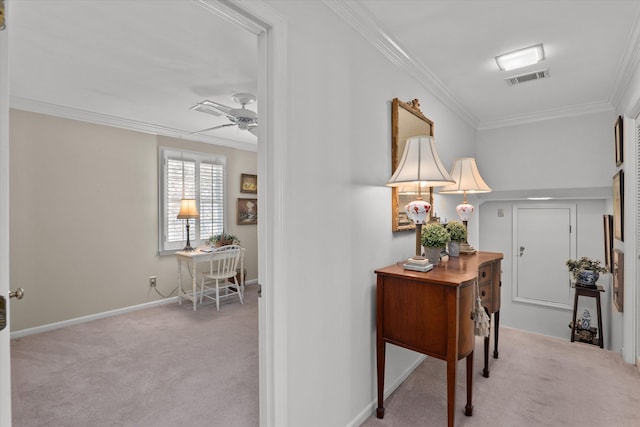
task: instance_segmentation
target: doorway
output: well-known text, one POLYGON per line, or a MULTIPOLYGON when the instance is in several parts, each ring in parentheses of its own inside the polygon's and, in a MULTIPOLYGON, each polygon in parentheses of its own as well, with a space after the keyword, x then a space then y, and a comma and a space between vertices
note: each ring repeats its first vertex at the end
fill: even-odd
MULTIPOLYGON (((276 425, 277 420, 286 418, 286 404, 276 409, 275 402, 286 393, 286 377, 274 375, 275 367, 286 364, 285 339, 280 337, 277 347, 273 345, 274 329, 285 330, 286 319, 283 315, 274 321, 270 287, 273 278, 281 274, 283 266, 278 264, 276 255, 282 252, 282 229, 277 226, 267 234, 267 224, 272 224, 272 218, 280 216, 277 194, 281 194, 282 181, 277 168, 272 166, 279 163, 279 156, 283 151, 286 141, 284 121, 286 117, 286 106, 283 101, 274 101, 266 95, 280 94, 279 99, 286 100, 286 33, 282 18, 266 5, 256 4, 238 6, 225 1, 203 0, 200 3, 223 9, 230 19, 256 32, 259 48, 259 82, 258 97, 265 101, 261 109, 260 146, 258 152, 258 173, 261 177, 261 193, 258 197, 261 208, 261 222, 258 226, 259 282, 265 287, 259 304, 260 342, 260 413, 261 425, 276 425), (265 155, 269 151, 271 160, 265 155)), ((10 425, 10 400, 8 346, 3 345, 0 354, 0 377, 4 378, 0 392, 0 411, 3 415, 2 425, 10 425), (4 422, 8 415, 9 422, 4 422)), ((8 106, 7 73, 3 72, 2 86, 0 90, 2 111, 0 121, 6 124, 8 120, 8 106)), ((7 243, 2 249, 0 264, 8 266, 8 232, 2 232, 3 242, 7 243)), ((6 32, 2 36, 2 54, 0 61, 3 70, 7 71, 6 36, 6 32)), ((2 291, 9 290, 8 269, 1 269, 7 277, 0 285, 2 291)), ((0 191, 2 200, 8 200, 8 191, 3 180, 0 191)), ((8 146, 8 134, 2 134, 1 138, 3 154, 8 146)), ((4 231, 8 231, 8 218, 4 216, 0 225, 4 231)), ((3 173, 8 170, 8 157, 2 156, 6 161, 2 169, 3 173)), ((8 343, 8 330, 0 337, 8 343)), ((8 203, 1 205, 8 211, 8 203)), ((8 127, 2 125, 3 133, 8 127)))

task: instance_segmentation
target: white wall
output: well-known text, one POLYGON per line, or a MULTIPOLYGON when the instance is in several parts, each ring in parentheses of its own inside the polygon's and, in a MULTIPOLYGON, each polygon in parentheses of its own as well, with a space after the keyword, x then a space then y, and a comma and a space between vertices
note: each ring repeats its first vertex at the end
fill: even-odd
POLYGON ((478 131, 478 165, 485 180, 491 183, 492 190, 497 191, 564 188, 568 189, 610 187, 615 170, 613 143, 613 127, 616 115, 611 111, 601 113, 543 121, 530 124, 482 131, 478 131))
MULTIPOLYGON (((423 89, 419 83, 403 74, 365 40, 319 2, 270 1, 288 20, 288 40, 289 112, 286 193, 284 197, 287 228, 286 257, 288 265, 288 372, 288 420, 290 426, 343 426, 355 421, 357 414, 368 416, 375 398, 375 270, 411 255, 414 249, 414 234, 391 232, 391 190, 384 185, 390 176, 391 100, 396 97, 406 101, 418 97, 424 114, 435 122, 435 139, 443 163, 449 168, 457 155, 474 155, 475 132, 423 89)), ((387 385, 391 383, 419 357, 416 353, 389 346, 387 353, 387 385)), ((453 218, 456 211, 441 209, 437 196, 436 206, 439 216, 453 218)))
MULTIPOLYGON (((502 325, 550 336, 566 339, 570 338, 570 330, 568 326, 572 318, 572 309, 555 308, 531 303, 512 301, 513 269, 514 253, 512 245, 513 233, 513 205, 549 205, 557 201, 536 202, 532 201, 512 201, 506 200, 485 202, 479 208, 482 250, 501 252, 505 255, 502 264, 501 316, 500 320, 502 325), (498 216, 498 209, 502 209, 504 216, 498 216)), ((605 209, 606 200, 558 200, 557 203, 577 203, 576 218, 578 236, 577 241, 577 255, 604 260, 602 229, 602 213, 605 209)), ((610 289, 610 275, 603 274, 598 283, 604 286, 606 290, 602 297, 603 327, 606 347, 610 349, 613 342, 619 350, 621 341, 620 328, 613 337, 611 327, 612 305, 612 295, 610 289)), ((595 326, 597 320, 595 299, 580 297, 578 312, 579 318, 585 308, 589 309, 595 326)), ((552 284, 556 286, 568 287, 569 272, 565 282, 552 284)), ((557 261, 564 264, 566 258, 557 261)), ((570 304, 574 304, 572 295, 570 304)))
MULTIPOLYGON (((511 301, 511 234, 511 207, 515 201, 519 203, 527 197, 545 195, 544 189, 557 200, 570 200, 578 203, 577 238, 577 256, 588 256, 604 260, 603 244, 602 215, 611 214, 612 178, 615 172, 613 141, 613 126, 616 115, 612 111, 601 113, 553 120, 478 132, 478 163, 486 180, 492 182, 493 193, 479 196, 485 201, 480 208, 480 249, 504 252, 501 320, 503 324, 548 335, 569 338, 568 324, 572 313, 566 310, 549 308, 511 301), (497 208, 503 208, 505 217, 497 218, 497 208)), ((605 325, 605 340, 610 343, 610 348, 619 350, 622 343, 622 317, 612 306, 611 293, 609 289, 603 296, 603 316, 611 325, 605 325)), ((610 277, 603 277, 600 283, 609 286, 610 277)))

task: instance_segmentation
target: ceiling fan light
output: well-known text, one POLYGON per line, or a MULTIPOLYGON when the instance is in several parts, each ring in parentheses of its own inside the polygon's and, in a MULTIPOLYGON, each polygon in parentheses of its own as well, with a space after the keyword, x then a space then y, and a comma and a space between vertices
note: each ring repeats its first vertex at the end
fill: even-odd
POLYGON ((545 59, 543 44, 541 43, 536 45, 506 53, 495 57, 496 62, 500 70, 508 71, 524 67, 535 64, 545 59))

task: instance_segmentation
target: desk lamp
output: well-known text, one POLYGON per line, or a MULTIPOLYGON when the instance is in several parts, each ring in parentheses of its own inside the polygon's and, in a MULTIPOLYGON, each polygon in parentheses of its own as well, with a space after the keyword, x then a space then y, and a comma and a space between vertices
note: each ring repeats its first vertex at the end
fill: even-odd
MULTIPOLYGON (((456 211, 466 228, 468 225, 468 221, 474 211, 474 207, 467 202, 467 193, 486 193, 492 191, 480 175, 474 158, 457 158, 455 161, 451 171, 451 175, 456 183, 445 186, 440 189, 440 194, 463 194, 463 203, 456 206, 456 211)), ((461 244, 460 253, 474 253, 475 249, 466 242, 461 244)))
POLYGON ((441 162, 437 153, 433 136, 417 136, 408 138, 402 157, 396 170, 386 185, 392 187, 404 187, 412 185, 417 187, 417 198, 405 206, 405 210, 408 216, 416 225, 416 255, 421 256, 421 239, 422 225, 428 222, 429 215, 432 205, 422 198, 422 186, 439 186, 455 182, 441 162))
POLYGON ((182 250, 187 251, 192 251, 195 249, 190 246, 190 230, 189 219, 193 218, 198 219, 200 216, 197 209, 195 199, 181 199, 181 205, 180 210, 177 216, 177 219, 187 219, 186 226, 187 240, 185 248, 182 250))

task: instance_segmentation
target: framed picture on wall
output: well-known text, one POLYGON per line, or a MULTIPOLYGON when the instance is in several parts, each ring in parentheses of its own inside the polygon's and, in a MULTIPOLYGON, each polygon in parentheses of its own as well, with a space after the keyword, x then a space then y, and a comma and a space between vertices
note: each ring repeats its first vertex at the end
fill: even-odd
POLYGON ((613 244, 613 215, 608 215, 603 215, 604 244, 605 264, 609 272, 613 272, 612 256, 613 244))
POLYGON ((241 174, 241 179, 240 192, 245 193, 257 193, 257 175, 247 174, 241 174))
POLYGON ((621 166, 623 162, 623 120, 621 116, 619 116, 616 121, 614 128, 615 152, 615 158, 616 166, 621 166))
POLYGON ((620 241, 624 241, 624 173, 622 169, 614 175, 613 182, 613 222, 614 238, 620 241))
POLYGON ((624 292, 624 253, 618 249, 614 249, 612 263, 613 261, 613 298, 614 304, 616 308, 619 312, 623 312, 624 292))
POLYGON ((244 225, 257 224, 258 212, 257 199, 244 199, 240 198, 237 202, 237 225, 244 225))

